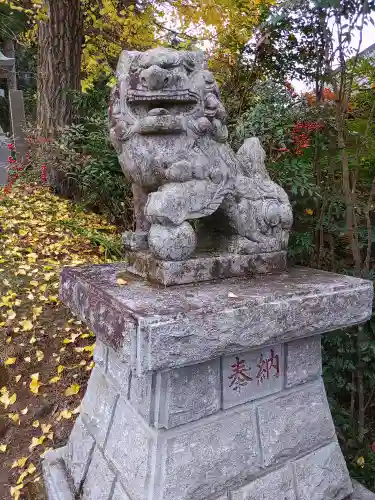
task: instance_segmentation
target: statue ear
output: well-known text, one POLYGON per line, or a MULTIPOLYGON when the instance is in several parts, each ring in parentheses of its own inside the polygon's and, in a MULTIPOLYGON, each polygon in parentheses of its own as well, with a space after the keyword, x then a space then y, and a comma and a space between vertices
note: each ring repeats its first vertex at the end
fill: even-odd
POLYGON ((131 65, 134 60, 140 57, 141 52, 137 51, 129 51, 125 50, 121 52, 118 62, 116 72, 117 77, 120 78, 125 76, 129 71, 129 69, 131 65))
POLYGON ((198 70, 207 69, 207 58, 204 52, 199 50, 195 50, 193 51, 183 51, 183 61, 185 66, 192 71, 196 69, 198 70))
POLYGON ((196 51, 195 54, 196 64, 197 68, 206 70, 207 68, 208 70, 208 59, 206 54, 202 51, 196 51))

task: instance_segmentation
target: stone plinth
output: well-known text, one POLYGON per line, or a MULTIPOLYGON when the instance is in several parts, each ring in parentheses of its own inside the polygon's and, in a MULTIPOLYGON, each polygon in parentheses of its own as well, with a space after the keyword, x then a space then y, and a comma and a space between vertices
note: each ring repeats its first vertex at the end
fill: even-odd
POLYGON ((287 253, 286 251, 251 254, 240 254, 227 252, 219 254, 198 254, 186 260, 174 261, 162 260, 154 257, 151 252, 145 251, 127 252, 126 258, 129 272, 155 283, 167 286, 202 282, 217 279, 237 277, 252 277, 258 275, 272 273, 285 270, 287 253))
MULTIPOLYGON (((244 500, 280 498, 287 500, 344 500, 352 495, 352 485, 336 436, 321 376, 320 335, 326 331, 365 322, 371 315, 373 289, 371 282, 309 269, 297 268, 283 274, 259 277, 255 280, 228 279, 216 282, 165 288, 153 286, 129 276, 128 284, 119 286, 115 281, 120 272, 123 278, 127 266, 120 264, 64 269, 61 281, 61 299, 88 324, 97 335, 96 362, 82 406, 82 410, 66 446, 48 455, 44 463, 45 480, 50 500, 244 500)), ((360 488, 356 488, 355 500, 361 500, 360 488)))

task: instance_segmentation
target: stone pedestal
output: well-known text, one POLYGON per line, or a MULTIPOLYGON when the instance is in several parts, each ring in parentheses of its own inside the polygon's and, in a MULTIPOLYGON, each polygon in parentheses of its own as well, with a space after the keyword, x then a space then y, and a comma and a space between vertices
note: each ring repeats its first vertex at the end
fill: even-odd
POLYGON ((49 454, 43 464, 49 500, 257 500, 281 498, 285 500, 336 500, 365 498, 359 487, 352 498, 352 484, 336 436, 321 376, 320 334, 334 329, 365 322, 371 315, 373 289, 371 282, 309 269, 297 268, 283 274, 258 277, 254 280, 234 278, 216 282, 165 288, 151 285, 129 276, 128 285, 116 285, 116 277, 126 271, 126 265, 119 264, 65 269, 62 274, 61 299, 88 324, 97 335, 96 362, 82 406, 82 410, 66 446, 49 454))

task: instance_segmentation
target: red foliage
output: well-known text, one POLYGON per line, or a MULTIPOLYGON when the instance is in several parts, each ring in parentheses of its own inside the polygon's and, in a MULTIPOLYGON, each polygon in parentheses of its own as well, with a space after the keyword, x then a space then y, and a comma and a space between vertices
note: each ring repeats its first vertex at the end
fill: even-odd
POLYGON ((315 122, 299 122, 294 125, 292 132, 292 140, 295 146, 295 153, 300 156, 303 152, 303 149, 308 148, 310 145, 311 133, 321 130, 325 126, 321 123, 315 122))
MULTIPOLYGON (((7 182, 3 189, 1 194, 4 195, 11 193, 14 184, 23 174, 26 165, 19 164, 14 156, 8 156, 8 164, 9 164, 7 168, 8 172, 7 182)), ((8 143, 8 149, 15 155, 15 148, 13 143, 8 143)), ((26 155, 26 160, 27 160, 26 164, 30 161, 30 155, 29 151, 26 155)))
POLYGON ((44 184, 47 183, 47 167, 44 163, 41 168, 41 179, 44 184))

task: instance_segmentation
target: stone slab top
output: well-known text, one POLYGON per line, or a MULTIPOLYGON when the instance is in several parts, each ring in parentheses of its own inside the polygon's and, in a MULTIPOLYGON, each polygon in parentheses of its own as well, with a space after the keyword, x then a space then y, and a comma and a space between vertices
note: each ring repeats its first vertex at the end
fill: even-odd
POLYGON ((258 276, 250 279, 235 278, 195 284, 166 287, 154 285, 127 273, 126 263, 63 268, 61 279, 61 299, 90 325, 97 336, 118 350, 135 334, 136 340, 137 362, 146 363, 148 369, 176 366, 200 362, 229 353, 238 352, 264 345, 306 337, 365 322, 371 317, 373 286, 370 281, 308 268, 296 267, 279 274, 258 276), (116 282, 119 277, 127 283, 120 285, 116 282))

